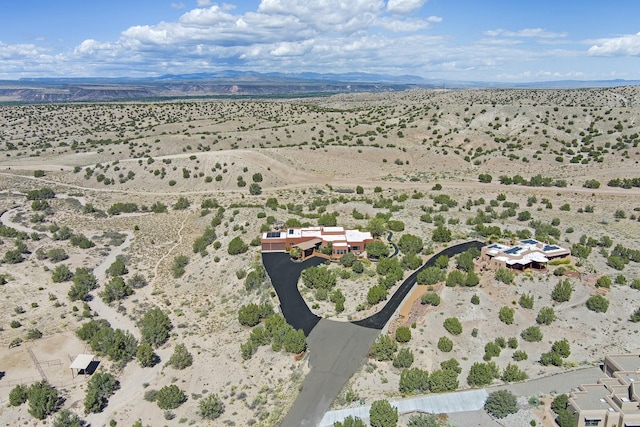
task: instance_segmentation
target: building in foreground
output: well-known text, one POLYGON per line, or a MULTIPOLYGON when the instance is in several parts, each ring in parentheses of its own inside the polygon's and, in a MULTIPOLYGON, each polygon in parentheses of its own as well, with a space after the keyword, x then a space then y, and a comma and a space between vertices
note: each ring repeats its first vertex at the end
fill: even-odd
POLYGON ((632 355, 606 355, 602 368, 606 376, 600 379, 594 384, 588 384, 580 385, 577 391, 572 392, 569 397, 568 410, 575 415, 578 427, 596 426, 603 427, 640 427, 640 354, 632 355))
POLYGON ((330 257, 334 259, 339 259, 345 254, 351 252, 357 255, 361 255, 365 250, 366 245, 374 241, 373 237, 370 232, 363 232, 358 230, 346 229, 342 227, 330 227, 314 226, 316 227, 296 228, 292 228, 282 231, 264 232, 261 237, 261 247, 263 252, 282 252, 291 250, 293 248, 299 248, 302 252, 302 257, 305 258, 312 255, 317 250, 323 248, 327 249, 330 248, 330 257))
POLYGON ((557 245, 553 245, 540 242, 534 239, 527 239, 519 242, 513 246, 508 246, 503 244, 495 243, 485 246, 481 250, 481 255, 479 265, 480 269, 490 269, 494 270, 503 267, 518 270, 534 269, 541 270, 545 270, 549 261, 570 256, 570 250, 557 245))

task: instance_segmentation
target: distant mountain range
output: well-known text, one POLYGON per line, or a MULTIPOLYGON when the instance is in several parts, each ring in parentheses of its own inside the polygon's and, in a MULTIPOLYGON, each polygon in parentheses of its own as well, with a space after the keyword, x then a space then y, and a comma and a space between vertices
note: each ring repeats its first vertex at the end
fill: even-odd
POLYGON ((391 75, 354 72, 350 73, 263 73, 248 71, 225 70, 213 73, 169 74, 156 77, 138 78, 121 77, 117 78, 90 77, 82 78, 27 78, 11 81, 0 81, 0 102, 70 102, 148 100, 187 98, 218 97, 294 97, 319 96, 340 93, 397 91, 415 88, 446 89, 452 90, 494 88, 578 88, 640 85, 640 81, 620 80, 585 81, 572 80, 520 83, 489 82, 428 79, 411 75, 391 75))

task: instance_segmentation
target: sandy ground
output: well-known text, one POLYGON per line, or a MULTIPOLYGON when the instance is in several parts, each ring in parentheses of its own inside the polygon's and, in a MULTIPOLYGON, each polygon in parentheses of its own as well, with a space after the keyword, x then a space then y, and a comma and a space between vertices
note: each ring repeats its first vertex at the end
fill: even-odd
MULTIPOLYGON (((202 424, 197 411, 199 397, 214 392, 225 401, 226 411, 212 426, 232 421, 239 425, 277 425, 298 393, 297 389, 308 369, 305 362, 264 347, 248 362, 240 358, 239 346, 250 334, 237 320, 237 309, 243 304, 268 301, 278 306, 268 287, 249 293, 235 274, 260 259, 258 247, 238 256, 227 255, 227 243, 238 234, 247 243, 257 236, 264 221, 258 214, 316 222, 292 213, 300 204, 305 215, 319 212, 308 207, 316 199, 328 199, 327 212, 339 212, 339 226, 365 227, 368 218, 389 210, 372 206, 372 200, 396 197, 393 218, 405 222, 405 232, 420 236, 436 252, 441 246, 430 241, 435 224, 419 221, 425 207, 443 215, 457 242, 476 236, 467 222, 501 193, 542 222, 560 219, 561 245, 570 246, 584 234, 598 239, 606 234, 616 243, 638 250, 640 190, 607 187, 610 178, 638 178, 637 109, 640 93, 637 88, 566 91, 517 91, 409 92, 397 94, 358 95, 296 101, 201 102, 110 105, 2 106, 0 125, 0 208, 8 225, 41 232, 42 239, 25 241, 30 252, 20 264, 0 264, 0 273, 9 279, 0 290, 6 309, 0 313, 0 372, 0 400, 4 403, 15 381, 29 383, 41 377, 25 350, 29 345, 38 361, 62 360, 45 373, 53 385, 62 387, 67 406, 82 413, 83 380, 67 385, 68 357, 85 349, 73 334, 82 322, 82 303, 68 301, 69 282, 52 284, 51 271, 56 264, 35 257, 36 249, 64 248, 69 268, 88 267, 100 273, 118 253, 124 257, 130 272, 143 274, 150 284, 112 308, 94 298, 90 307, 98 316, 138 334, 135 324, 147 308, 158 305, 168 312, 174 325, 170 341, 157 352, 163 361, 154 368, 140 368, 134 361, 117 374, 122 384, 104 413, 86 418, 94 425, 106 424, 112 419, 125 426, 139 418, 148 425, 202 424), (203 257, 193 253, 192 244, 210 222, 213 214, 200 211, 201 200, 214 197, 226 210, 216 233, 221 246, 203 257), (144 391, 175 382, 190 396, 169 421, 155 404, 143 400, 144 391), (113 203, 134 201, 142 208, 161 202, 168 206, 168 213, 102 216, 81 211, 88 204, 105 212, 113 203), (45 185, 66 196, 49 201, 52 210, 37 224, 25 192, 45 185), (83 233, 97 244, 85 251, 52 238, 45 229, 54 222, 83 233), (536 174, 567 180, 567 187, 532 187, 500 185, 499 175, 530 177, 536 174), (180 372, 163 365, 177 343, 184 343, 194 356, 194 366, 180 372), (442 212, 429 197, 436 182, 459 204, 442 212), (8 350, 8 344, 36 327, 45 337, 8 350), (185 276, 175 279, 170 271, 174 256, 189 255, 185 276), (171 209, 180 196, 188 198, 192 205, 185 211, 171 209), (262 207, 273 196, 282 207, 276 211, 262 207), (597 190, 582 187, 587 178, 602 182, 597 190), (480 173, 492 174, 492 183, 478 184, 480 173), (249 188, 256 179, 262 194, 250 195, 249 188), (45 343, 55 341, 56 354, 48 354, 45 343), (111 243, 113 232, 124 239, 118 246, 111 243), (352 218, 354 209, 366 216, 362 221, 352 218), (614 219, 615 210, 624 210, 626 218, 614 219), (362 197, 353 191, 358 184, 365 188, 362 197), (578 213, 588 205, 594 207, 594 213, 578 213), (579 154, 590 161, 570 163, 579 154), (538 200, 527 207, 527 199, 534 194, 538 200), (549 210, 542 201, 545 197, 554 206, 549 210), (23 326, 10 328, 13 319, 23 326), (568 202, 569 211, 558 209, 568 202), (590 134, 594 142, 582 142, 590 134)), ((438 308, 423 310, 407 302, 389 327, 417 322, 409 346, 415 353, 414 365, 431 371, 452 356, 462 362, 461 389, 472 362, 481 361, 483 344, 498 337, 518 336, 521 330, 534 323, 539 308, 553 305, 549 295, 558 278, 548 274, 519 275, 514 286, 498 285, 489 272, 475 289, 439 287, 443 302, 438 308), (443 318, 459 316, 465 332, 454 340, 454 351, 444 355, 435 347, 439 337, 444 335, 443 318), (514 325, 503 325, 496 316, 503 304, 517 309, 514 325), (528 291, 536 297, 533 311, 517 307, 518 297, 528 291), (474 292, 482 299, 477 307, 468 303, 474 292)), ((637 350, 636 326, 626 319, 639 305, 640 293, 618 284, 605 293, 612 305, 606 315, 587 311, 583 301, 596 291, 592 282, 597 275, 624 276, 628 283, 640 276, 640 268, 633 262, 620 272, 610 268, 597 247, 583 264, 576 267, 583 279, 572 279, 574 294, 570 302, 554 306, 558 320, 543 328, 542 344, 518 343, 530 358, 518 364, 532 379, 564 369, 541 366, 536 360, 558 339, 569 336, 572 353, 569 360, 579 366, 597 363, 605 353, 637 350)), ((364 400, 398 396, 399 371, 385 361, 366 366, 349 381, 364 400)), ((376 306, 357 311, 377 277, 364 275, 337 281, 347 298, 343 314, 332 313, 332 304, 320 303, 317 313, 343 322, 376 311, 376 306)), ((1 424, 34 423, 25 409, 4 407, 0 415, 1 424)), ((531 227, 511 216, 490 223, 513 232, 531 227)), ((511 361, 512 350, 504 349, 496 362, 501 368, 511 361)), ((2 236, 1 255, 15 246, 15 239, 2 236)), ((102 367, 113 369, 103 357, 102 367)), ((501 201, 495 212, 505 211, 501 201)))

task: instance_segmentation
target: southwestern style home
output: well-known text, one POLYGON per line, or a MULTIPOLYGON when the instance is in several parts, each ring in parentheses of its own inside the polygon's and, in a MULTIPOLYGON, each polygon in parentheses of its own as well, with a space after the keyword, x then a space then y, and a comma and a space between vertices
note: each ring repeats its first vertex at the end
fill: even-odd
POLYGON ((313 226, 315 227, 297 228, 292 228, 282 231, 273 231, 263 233, 261 237, 261 244, 262 252, 284 252, 296 247, 302 251, 302 258, 306 258, 314 254, 315 250, 331 248, 330 258, 335 259, 339 259, 345 254, 351 252, 357 255, 361 255, 365 250, 366 245, 373 242, 374 239, 370 232, 363 232, 358 230, 344 229, 343 227, 313 226))
POLYGON ((519 242, 513 246, 509 246, 497 243, 485 246, 481 250, 481 255, 479 265, 480 269, 491 269, 506 268, 518 270, 534 269, 541 270, 546 270, 548 262, 554 259, 565 258, 571 255, 570 250, 557 245, 553 245, 540 242, 534 239, 527 239, 519 242))
POLYGON ((577 427, 597 426, 604 427, 640 427, 640 354, 627 354, 623 355, 606 355, 602 368, 605 375, 594 384, 584 384, 579 386, 577 390, 570 394, 567 409, 574 414, 577 427))

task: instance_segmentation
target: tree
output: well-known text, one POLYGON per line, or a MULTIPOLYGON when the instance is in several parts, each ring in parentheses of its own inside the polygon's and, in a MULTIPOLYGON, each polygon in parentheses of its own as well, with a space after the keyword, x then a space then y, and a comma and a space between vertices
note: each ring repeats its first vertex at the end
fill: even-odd
POLYGON ((199 409, 198 413, 202 418, 210 420, 214 420, 220 417, 220 415, 224 412, 225 406, 221 399, 217 395, 213 394, 209 394, 209 395, 201 399, 199 403, 199 409))
POLYGON ((559 354, 562 358, 566 358, 570 356, 571 352, 570 349, 570 345, 567 339, 566 338, 558 341, 555 341, 552 346, 552 351, 555 353, 559 354))
POLYGON ((570 300, 572 293, 572 288, 571 283, 568 279, 564 279, 559 281, 556 285, 552 291, 552 299, 557 302, 566 302, 570 300))
POLYGON ((155 347, 158 347, 166 342, 169 337, 169 333, 172 328, 171 322, 169 318, 161 309, 156 307, 147 311, 144 316, 141 323, 141 334, 143 343, 147 343, 155 347))
POLYGON ((357 256, 352 252, 348 252, 348 253, 343 255, 340 259, 340 263, 343 267, 347 267, 348 268, 352 267, 354 262, 357 260, 357 256))
POLYGON ((174 211, 175 210, 185 210, 189 208, 191 204, 191 202, 186 198, 181 196, 176 202, 173 206, 174 211))
POLYGON ((411 331, 408 327, 404 326, 400 326, 396 331, 395 336, 396 341, 400 343, 405 343, 410 341, 411 339, 411 331))
POLYGON ((119 276, 115 276, 106 284, 103 290, 100 294, 101 298, 108 304, 114 301, 117 301, 125 298, 128 296, 133 294, 133 289, 126 284, 123 278, 119 276))
POLYGON ((369 414, 370 416, 369 422, 372 427, 396 427, 398 420, 398 409, 394 407, 386 400, 377 400, 372 403, 369 414))
POLYGON ((421 296, 421 304, 426 305, 437 306, 440 304, 441 300, 440 296, 437 294, 433 292, 427 292, 421 296))
POLYGON ((151 367, 156 365, 160 358, 155 353, 151 345, 147 343, 143 343, 138 346, 136 357, 141 367, 151 367))
POLYGON ((502 419, 508 415, 517 413, 519 409, 517 399, 510 391, 504 390, 500 390, 490 394, 487 399, 484 407, 487 412, 495 418, 502 419))
POLYGON ((249 188, 249 193, 252 195, 259 195, 262 193, 262 189, 260 185, 257 183, 252 183, 249 188))
POLYGON ((108 404, 108 397, 112 395, 120 386, 119 382, 112 374, 105 372, 98 372, 93 374, 88 383, 87 389, 87 393, 84 400, 84 409, 85 413, 101 413, 108 404))
POLYGON ((72 279, 73 274, 70 270, 66 264, 60 264, 62 265, 57 265, 54 269, 52 273, 52 281, 55 283, 59 283, 68 281, 72 279))
POLYGON ((287 332, 285 336, 283 345, 286 352, 296 354, 302 353, 306 347, 306 338, 302 329, 295 330, 291 327, 287 332))
POLYGON ((404 369, 401 373, 399 384, 399 391, 404 394, 420 394, 429 391, 429 376, 428 372, 419 368, 410 368, 408 369, 404 369))
POLYGON ((433 285, 437 283, 445 280, 446 276, 445 272, 439 268, 435 266, 431 266, 426 268, 425 268, 419 272, 416 278, 418 284, 425 285, 433 285))
POLYGON ((451 241, 452 237, 452 233, 449 229, 442 225, 439 225, 433 232, 432 236, 432 240, 435 242, 443 243, 451 241))
POLYGON ((106 271, 108 275, 113 276, 121 276, 128 273, 128 270, 125 264, 122 259, 118 258, 116 258, 116 259, 109 267, 106 271))
POLYGON ((248 245, 238 236, 236 236, 229 242, 228 247, 228 253, 231 255, 236 255, 241 254, 247 251, 248 249, 248 245))
POLYGON ((53 421, 52 427, 81 427, 86 425, 86 422, 83 420, 76 414, 72 412, 68 409, 62 409, 53 421))
POLYGON ((612 283, 610 278, 607 276, 602 276, 598 278, 596 283, 596 287, 600 287, 609 289, 610 288, 612 283))
POLYGON ((429 376, 429 383, 430 391, 434 393, 440 393, 450 391, 454 391, 458 388, 459 384, 458 379, 458 373, 452 370, 446 369, 440 369, 432 372, 429 376))
POLYGON ((466 275, 461 270, 455 269, 450 271, 447 275, 446 280, 446 286, 450 287, 454 287, 458 285, 464 285, 466 280, 466 275))
POLYGON ((366 245, 367 256, 371 258, 377 259, 383 257, 387 257, 389 254, 389 246, 385 243, 381 241, 377 240, 373 242, 366 245))
POLYGON ((528 309, 532 309, 534 305, 534 299, 533 295, 529 293, 530 294, 522 294, 519 300, 519 305, 524 308, 528 309))
POLYGON ((441 424, 439 420, 437 415, 420 413, 410 416, 406 427, 441 427, 441 424))
POLYGON ((458 318, 454 317, 453 317, 445 319, 443 324, 444 328, 450 333, 453 335, 460 335, 462 332, 462 326, 458 318))
POLYGON ((576 424, 575 416, 572 412, 566 409, 558 411, 556 420, 555 420, 559 427, 574 427, 576 424))
POLYGON ((397 344, 387 335, 383 333, 374 343, 371 348, 369 355, 376 360, 381 361, 388 360, 392 360, 395 352, 397 351, 397 344))
POLYGON ((506 382, 514 382, 523 381, 527 379, 527 374, 518 367, 517 365, 509 363, 503 371, 501 379, 506 382))
POLYGON ((449 338, 445 336, 441 336, 439 340, 437 346, 442 352, 450 352, 453 348, 453 341, 449 338))
POLYGON ((397 244, 399 249, 405 254, 416 254, 421 252, 423 248, 423 241, 420 237, 410 234, 405 234, 400 237, 397 244))
POLYGON ((182 370, 192 365, 193 361, 193 356, 189 353, 184 344, 181 343, 176 345, 173 353, 168 362, 168 364, 176 369, 182 370))
POLYGON ((393 366, 396 368, 409 368, 412 364, 414 360, 414 356, 412 351, 408 348, 401 348, 393 360, 393 366))
POLYGON ((157 392, 156 397, 156 403, 160 409, 170 410, 175 409, 184 403, 187 399, 185 393, 175 385, 171 384, 163 387, 157 392))
POLYGON ((499 281, 505 284, 509 284, 513 283, 514 277, 514 273, 510 270, 506 268, 502 267, 501 267, 496 270, 495 274, 495 278, 499 281))
POLYGON ((536 318, 536 322, 539 324, 550 325, 556 318, 555 312, 553 308, 551 307, 543 307, 539 312, 536 318))
POLYGON ((42 380, 31 385, 28 390, 28 399, 29 407, 28 412, 37 419, 42 420, 58 409, 61 404, 61 399, 56 388, 50 385, 46 380, 42 380))
POLYGON ((501 347, 495 342, 488 342, 485 346, 485 351, 484 360, 489 360, 493 357, 497 357, 500 355, 501 351, 501 347))
POLYGON ((375 217, 370 219, 368 223, 366 228, 373 236, 375 238, 382 236, 387 231, 386 222, 384 218, 379 217, 375 217))
POLYGON ((338 421, 334 422, 334 427, 366 427, 366 425, 360 418, 351 416, 347 416, 342 422, 338 421))
POLYGON ((522 331, 521 336, 525 341, 530 342, 538 342, 542 340, 543 336, 538 326, 531 326, 522 331))
POLYGON ((19 406, 26 402, 28 397, 28 388, 22 384, 18 384, 10 391, 9 396, 9 402, 10 406, 19 406))
POLYGON ((589 310, 599 313, 605 313, 608 309, 609 305, 609 301, 604 297, 600 295, 593 295, 587 300, 586 305, 589 310))
POLYGON ((386 299, 387 297, 387 290, 386 286, 382 285, 373 285, 369 290, 367 296, 367 302, 371 305, 377 304, 377 303, 386 299))
POLYGON ((440 365, 441 369, 454 371, 456 374, 460 374, 462 371, 460 364, 455 358, 451 358, 440 363, 440 365))
POLYGON ((489 385, 493 382, 493 379, 499 376, 498 369, 494 362, 483 363, 479 362, 475 362, 471 367, 467 379, 468 384, 473 387, 483 387, 489 385))
POLYGON ((490 174, 480 174, 478 178, 479 182, 482 183, 491 183, 493 178, 490 174))
POLYGON ((466 275, 465 281, 464 285, 467 287, 473 287, 478 285, 480 280, 478 276, 475 272, 471 270, 466 275))
POLYGON ((513 324, 514 320, 514 315, 515 311, 512 307, 504 306, 500 309, 499 314, 499 319, 504 323, 508 325, 513 324))
POLYGON ((540 359, 540 363, 544 366, 554 365, 555 366, 562 366, 562 358, 559 354, 552 351, 549 352, 543 353, 542 352, 540 359))

